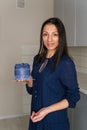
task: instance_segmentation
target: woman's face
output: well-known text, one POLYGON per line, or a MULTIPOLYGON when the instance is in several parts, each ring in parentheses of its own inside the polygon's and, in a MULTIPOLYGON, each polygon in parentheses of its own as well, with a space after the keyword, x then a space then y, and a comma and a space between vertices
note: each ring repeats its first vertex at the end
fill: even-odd
POLYGON ((54 53, 59 44, 59 36, 56 26, 53 24, 48 24, 44 26, 42 34, 42 38, 44 46, 46 47, 48 51, 54 51, 54 53))

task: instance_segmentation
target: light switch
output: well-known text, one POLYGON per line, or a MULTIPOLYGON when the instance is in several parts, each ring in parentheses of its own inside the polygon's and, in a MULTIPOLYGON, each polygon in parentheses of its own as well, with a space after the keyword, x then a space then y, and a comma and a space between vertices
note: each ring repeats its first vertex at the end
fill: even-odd
POLYGON ((19 8, 24 8, 25 6, 25 0, 16 0, 16 7, 19 8))

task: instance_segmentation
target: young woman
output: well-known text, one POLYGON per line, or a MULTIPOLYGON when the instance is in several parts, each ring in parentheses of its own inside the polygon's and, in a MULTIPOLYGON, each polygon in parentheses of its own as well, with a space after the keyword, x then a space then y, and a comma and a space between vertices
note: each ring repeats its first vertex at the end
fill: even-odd
POLYGON ((73 108, 75 107, 77 102, 80 98, 78 85, 76 71, 74 63, 70 57, 68 53, 67 47, 66 34, 64 26, 60 19, 55 17, 49 19, 44 22, 41 29, 40 44, 40 48, 38 54, 35 56, 33 64, 32 76, 34 80, 32 81, 26 81, 26 87, 28 94, 32 94, 31 109, 31 117, 29 123, 29 130, 70 130, 68 118, 67 113, 67 108, 69 107, 73 108))

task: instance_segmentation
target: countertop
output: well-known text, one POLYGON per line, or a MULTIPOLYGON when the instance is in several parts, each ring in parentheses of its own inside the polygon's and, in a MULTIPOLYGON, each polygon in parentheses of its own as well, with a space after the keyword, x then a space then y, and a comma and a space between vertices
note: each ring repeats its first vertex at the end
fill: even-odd
POLYGON ((87 94, 87 74, 85 73, 77 72, 77 76, 79 85, 80 91, 81 92, 85 94, 87 94))

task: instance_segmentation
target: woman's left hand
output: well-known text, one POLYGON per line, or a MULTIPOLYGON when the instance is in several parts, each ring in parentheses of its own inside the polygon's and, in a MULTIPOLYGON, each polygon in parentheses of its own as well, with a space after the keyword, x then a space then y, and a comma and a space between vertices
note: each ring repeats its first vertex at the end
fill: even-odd
POLYGON ((42 120, 48 113, 48 109, 47 108, 43 108, 41 109, 37 112, 35 112, 33 111, 31 116, 31 120, 34 122, 37 122, 42 120))

